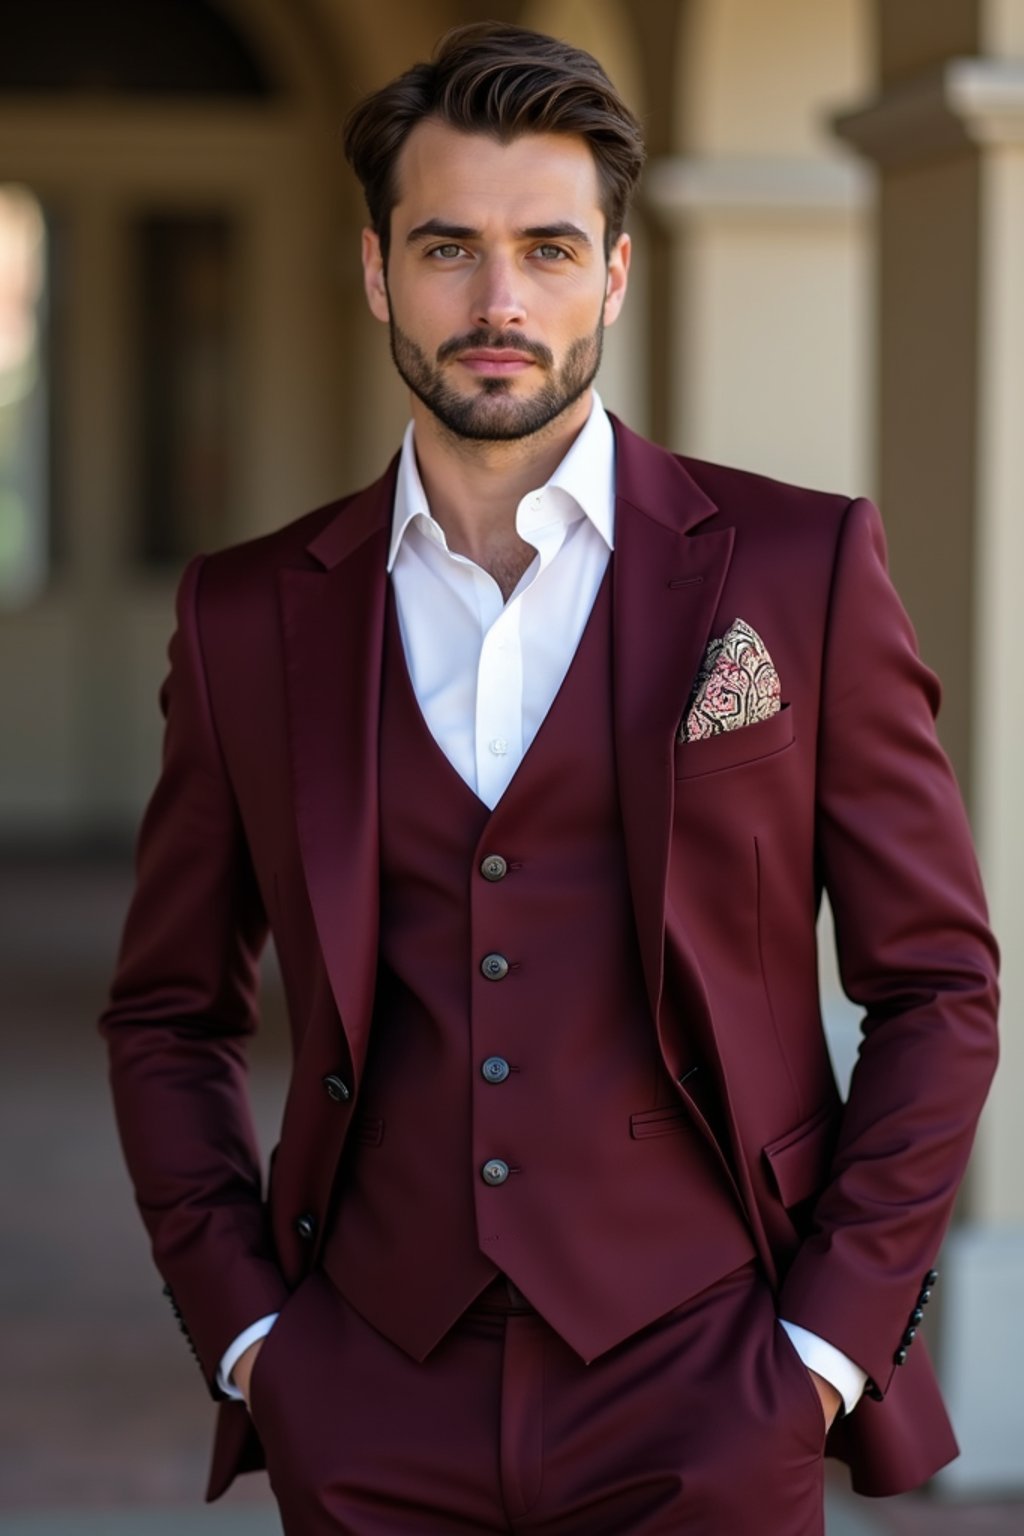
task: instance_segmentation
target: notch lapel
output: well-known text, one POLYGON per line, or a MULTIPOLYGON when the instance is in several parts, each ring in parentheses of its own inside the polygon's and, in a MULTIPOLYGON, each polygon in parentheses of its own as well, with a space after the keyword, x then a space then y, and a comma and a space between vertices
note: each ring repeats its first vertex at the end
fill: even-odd
POLYGON ((676 734, 711 633, 732 551, 734 531, 731 527, 691 532, 718 510, 674 456, 631 433, 614 418, 617 452, 617 494, 613 588, 613 706, 618 778, 630 884, 646 986, 654 1018, 658 1019, 663 981, 666 885, 674 803, 674 750, 676 734))
POLYGON ((320 567, 280 571, 280 599, 288 701, 289 748, 299 844, 310 903, 331 987, 347 1037, 357 1080, 364 1065, 376 976, 379 912, 378 744, 387 551, 395 475, 394 464, 384 478, 350 501, 306 549, 320 567))

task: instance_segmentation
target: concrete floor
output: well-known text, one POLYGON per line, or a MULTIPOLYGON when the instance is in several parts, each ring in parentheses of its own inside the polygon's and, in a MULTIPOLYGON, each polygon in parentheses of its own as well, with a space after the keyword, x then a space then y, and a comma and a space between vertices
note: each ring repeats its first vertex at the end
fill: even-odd
MULTIPOLYGON (((263 1477, 246 1477, 212 1510, 201 1504, 213 1411, 161 1293, 121 1165, 108 1101, 103 1050, 94 1023, 110 972, 131 878, 126 862, 20 858, 0 867, 0 969, 3 1071, 0 1078, 0 1515, 0 1536, 279 1536, 280 1528, 263 1477)), ((830 1496, 830 1536, 1022 1536, 1024 1502, 953 1507, 923 1495, 877 1502, 850 1499, 837 1488, 830 1496)), ((253 1060, 257 1119, 267 1139, 273 1136, 285 1074, 280 1003, 272 980, 267 990, 267 1027, 253 1060)))

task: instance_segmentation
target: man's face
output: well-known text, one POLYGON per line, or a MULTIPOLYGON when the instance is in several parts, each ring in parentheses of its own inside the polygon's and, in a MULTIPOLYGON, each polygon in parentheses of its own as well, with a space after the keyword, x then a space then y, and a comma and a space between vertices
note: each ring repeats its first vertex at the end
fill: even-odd
POLYGON ((385 273, 377 235, 364 231, 363 256, 367 296, 374 316, 389 323, 393 356, 401 376, 422 405, 459 437, 495 441, 529 437, 587 396, 600 360, 603 328, 617 317, 624 296, 629 262, 629 237, 621 236, 606 262, 598 172, 585 140, 564 135, 527 134, 504 145, 483 134, 465 133, 428 119, 410 133, 397 164, 397 200, 391 215, 390 253, 385 273))

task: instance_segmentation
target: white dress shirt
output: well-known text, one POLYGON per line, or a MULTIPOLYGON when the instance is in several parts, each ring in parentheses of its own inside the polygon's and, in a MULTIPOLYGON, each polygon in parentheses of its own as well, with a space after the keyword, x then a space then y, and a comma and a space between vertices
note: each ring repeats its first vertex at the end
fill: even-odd
POLYGON ((406 431, 399 470, 389 562, 403 644, 414 692, 432 735, 460 776, 489 808, 495 807, 537 733, 570 666, 608 564, 614 542, 614 436, 606 413, 599 403, 547 484, 521 498, 516 513, 516 532, 538 551, 507 602, 494 578, 467 557, 450 551, 445 533, 430 512, 416 462, 412 423, 406 431))
MULTIPOLYGON (((534 739, 571 664, 614 547, 615 495, 615 442, 609 419, 597 394, 588 420, 547 483, 523 496, 516 510, 516 531, 537 553, 506 603, 494 578, 466 557, 450 550, 444 531, 430 512, 416 461, 413 424, 406 429, 398 471, 388 563, 405 656, 415 695, 431 734, 462 779, 490 809, 497 804, 534 739)), ((867 1374, 833 1346, 799 1326, 780 1320, 804 1363, 834 1385, 849 1413, 863 1392, 867 1374)), ((229 1396, 240 1397, 229 1374, 242 1352, 271 1329, 275 1313, 256 1322, 235 1340, 221 1360, 217 1383, 229 1396)))

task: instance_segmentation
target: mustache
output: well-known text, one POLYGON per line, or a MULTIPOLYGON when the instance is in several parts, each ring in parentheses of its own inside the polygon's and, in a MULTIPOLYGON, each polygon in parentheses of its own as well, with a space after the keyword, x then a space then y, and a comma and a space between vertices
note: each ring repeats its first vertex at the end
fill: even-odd
POLYGON ((518 333, 507 332, 493 333, 483 327, 448 340, 439 347, 436 354, 438 363, 446 362, 462 352, 477 349, 500 350, 512 350, 529 356, 547 368, 552 367, 554 362, 553 354, 549 348, 518 333))

